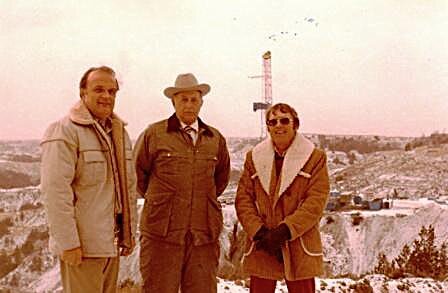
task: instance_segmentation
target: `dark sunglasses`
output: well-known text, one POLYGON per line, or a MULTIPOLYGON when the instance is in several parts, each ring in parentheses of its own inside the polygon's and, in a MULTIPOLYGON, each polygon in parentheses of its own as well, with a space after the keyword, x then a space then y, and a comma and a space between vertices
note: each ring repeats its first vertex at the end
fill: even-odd
POLYGON ((290 118, 284 117, 285 118, 270 119, 266 121, 266 123, 267 125, 272 127, 276 126, 279 121, 281 125, 286 125, 290 124, 291 120, 290 118))

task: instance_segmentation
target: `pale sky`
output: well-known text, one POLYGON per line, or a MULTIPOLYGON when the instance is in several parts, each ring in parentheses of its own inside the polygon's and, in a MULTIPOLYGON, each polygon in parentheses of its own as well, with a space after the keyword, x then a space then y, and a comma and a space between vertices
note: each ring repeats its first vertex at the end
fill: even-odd
POLYGON ((205 97, 200 116, 206 123, 216 127, 226 136, 258 136, 260 132, 260 113, 252 112, 252 103, 261 99, 262 80, 247 77, 262 74, 262 54, 269 49, 272 54, 272 75, 273 101, 290 103, 297 111, 301 120, 301 131, 307 133, 338 134, 370 134, 396 136, 418 136, 447 130, 448 118, 448 1, 395 0, 283 1, 146 0, 108 1, 0 0, 0 139, 17 139, 40 138, 48 124, 64 116, 79 97, 78 83, 83 73, 91 66, 108 65, 117 71, 121 89, 118 94, 115 112, 128 122, 129 135, 134 138, 150 123, 166 118, 173 113, 172 102, 162 94, 165 87, 172 86, 178 73, 193 72, 199 81, 211 85, 211 92, 205 97))

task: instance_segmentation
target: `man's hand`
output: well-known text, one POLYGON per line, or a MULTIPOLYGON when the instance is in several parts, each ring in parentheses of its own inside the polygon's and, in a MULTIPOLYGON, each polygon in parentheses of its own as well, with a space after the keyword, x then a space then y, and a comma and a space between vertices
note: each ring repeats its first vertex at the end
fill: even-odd
POLYGON ((82 261, 82 251, 81 247, 79 247, 72 249, 63 251, 60 257, 62 261, 63 261, 70 265, 75 266, 80 265, 82 261))
POLYGON ((254 241, 258 241, 264 238, 265 236, 269 231, 270 230, 263 225, 256 233, 254 237, 253 238, 254 241))
POLYGON ((120 255, 123 256, 130 256, 128 255, 132 254, 133 250, 135 247, 135 241, 133 236, 131 239, 131 247, 129 248, 121 248, 121 250, 120 255))
POLYGON ((260 240, 256 242, 256 249, 263 250, 270 254, 270 255, 275 256, 279 259, 279 250, 281 254, 281 245, 292 237, 291 236, 289 229, 286 224, 282 223, 277 227, 268 231, 263 236, 260 240))

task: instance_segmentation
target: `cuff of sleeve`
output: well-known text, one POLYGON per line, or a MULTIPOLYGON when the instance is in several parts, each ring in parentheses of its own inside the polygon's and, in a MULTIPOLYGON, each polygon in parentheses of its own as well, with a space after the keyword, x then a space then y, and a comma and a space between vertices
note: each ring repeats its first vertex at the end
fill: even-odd
POLYGON ((249 237, 250 235, 250 239, 252 239, 252 241, 258 231, 261 229, 262 226, 263 228, 263 224, 260 224, 258 225, 251 231, 250 232, 249 237))
POLYGON ((62 245, 61 243, 58 243, 58 245, 61 251, 71 250, 76 248, 81 247, 79 240, 77 241, 70 242, 66 242, 62 245))
POLYGON ((294 230, 292 225, 286 221, 283 221, 279 224, 284 224, 288 227, 290 234, 291 237, 286 241, 292 241, 299 237, 300 235, 294 230))

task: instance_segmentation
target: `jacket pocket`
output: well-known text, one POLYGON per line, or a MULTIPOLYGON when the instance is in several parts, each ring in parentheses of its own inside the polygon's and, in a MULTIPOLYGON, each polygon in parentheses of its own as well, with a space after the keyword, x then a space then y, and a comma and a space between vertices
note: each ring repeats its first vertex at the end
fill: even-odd
POLYGON ((185 173, 185 169, 190 167, 192 163, 192 159, 186 154, 180 152, 166 151, 161 151, 158 155, 155 163, 157 167, 157 172, 163 176, 183 176, 185 173))
POLYGON ((107 166, 105 154, 102 150, 90 150, 82 152, 83 160, 84 164, 83 164, 81 172, 79 172, 79 184, 82 185, 89 186, 94 185, 98 183, 106 181, 107 170, 107 166))
POLYGON ((208 222, 208 227, 210 235, 212 239, 213 240, 217 240, 219 237, 223 227, 223 218, 221 204, 216 198, 209 195, 208 198, 207 214, 208 222))
POLYGON ((165 193, 158 193, 147 195, 146 198, 145 208, 143 212, 145 221, 143 224, 143 229, 152 234, 163 237, 167 236, 169 228, 170 218, 172 210, 172 201, 173 193, 163 192, 165 193))
POLYGON ((322 256, 323 254, 322 244, 321 241, 319 229, 315 226, 310 230, 306 233, 300 237, 300 244, 302 248, 304 251, 304 253, 310 256, 322 256))
POLYGON ((200 173, 200 175, 213 177, 215 173, 215 169, 217 164, 218 159, 215 155, 203 153, 199 153, 195 155, 195 157, 197 166, 196 170, 200 173))

